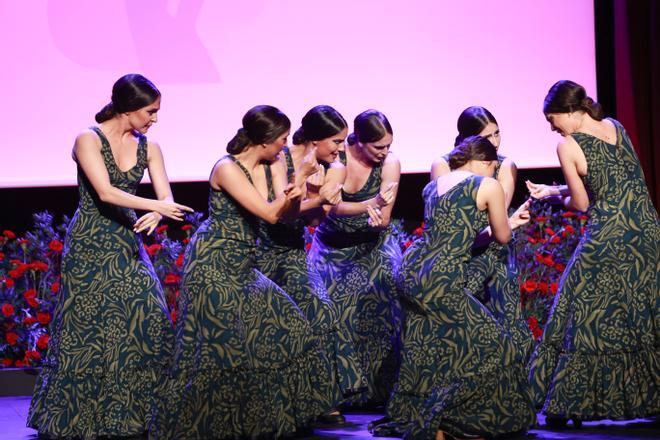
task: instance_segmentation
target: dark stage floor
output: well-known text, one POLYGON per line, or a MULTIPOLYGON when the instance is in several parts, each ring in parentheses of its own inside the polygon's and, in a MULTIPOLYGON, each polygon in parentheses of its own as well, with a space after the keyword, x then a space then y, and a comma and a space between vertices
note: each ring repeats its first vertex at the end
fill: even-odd
MULTIPOLYGON (((546 430, 543 425, 544 421, 542 416, 538 416, 540 427, 531 431, 525 438, 538 440, 549 439, 587 439, 612 440, 635 439, 660 439, 660 419, 640 419, 624 422, 615 422, 605 421, 585 423, 582 429, 576 430, 552 431, 546 430)), ((0 397, 0 440, 27 440, 38 439, 35 431, 24 426, 29 406, 30 399, 29 395, 19 397, 0 397)), ((327 440, 354 439, 374 439, 367 430, 367 422, 382 417, 379 413, 356 413, 347 414, 348 423, 340 427, 315 429, 315 435, 310 439, 327 440)))

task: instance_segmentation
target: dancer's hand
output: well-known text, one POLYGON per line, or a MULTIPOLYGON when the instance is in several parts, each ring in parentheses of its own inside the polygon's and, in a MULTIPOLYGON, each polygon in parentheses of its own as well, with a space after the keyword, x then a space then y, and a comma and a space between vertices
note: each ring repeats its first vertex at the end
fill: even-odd
POLYGON ((155 229, 163 218, 161 214, 155 211, 153 211, 145 214, 137 220, 133 227, 133 231, 136 233, 140 233, 146 230, 148 235, 152 234, 155 229))
POLYGON ((531 200, 529 199, 519 207, 509 218, 509 223, 512 230, 513 230, 529 222, 530 219, 529 207, 531 200))
POLYGON ((184 217, 184 212, 194 212, 194 210, 187 206, 179 204, 169 200, 163 200, 161 201, 157 201, 156 210, 157 212, 166 217, 173 219, 177 221, 183 221, 184 217))
POLYGON ((308 178, 318 172, 321 167, 318 162, 316 158, 316 147, 313 147, 303 158, 302 162, 300 166, 299 171, 302 175, 308 178))
POLYGON ((302 189, 299 187, 292 184, 288 184, 283 191, 287 202, 294 202, 298 200, 302 197, 302 189))
POLYGON ((308 177, 306 181, 308 193, 309 192, 316 194, 319 194, 320 190, 323 185, 325 181, 325 168, 319 167, 317 172, 308 177))
POLYGON ((541 199, 552 196, 559 195, 560 193, 557 187, 543 184, 536 184, 528 180, 525 181, 525 182, 531 196, 536 199, 541 199))
POLYGON ((390 204, 394 201, 395 197, 395 192, 398 182, 392 182, 376 196, 376 204, 378 208, 384 207, 390 204))
POLYGON ((369 216, 368 223, 371 227, 378 227, 382 226, 383 222, 383 217, 380 208, 374 208, 367 204, 367 212, 369 216))
POLYGON ((333 187, 329 185, 322 186, 319 192, 319 195, 326 203, 334 206, 338 204, 342 201, 342 195, 341 191, 344 185, 340 184, 337 184, 333 187))

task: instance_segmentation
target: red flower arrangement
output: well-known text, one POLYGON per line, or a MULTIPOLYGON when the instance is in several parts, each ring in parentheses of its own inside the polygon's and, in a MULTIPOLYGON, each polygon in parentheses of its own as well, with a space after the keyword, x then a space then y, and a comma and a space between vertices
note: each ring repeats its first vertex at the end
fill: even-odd
POLYGON ((559 209, 545 202, 533 201, 530 207, 531 219, 530 223, 516 230, 512 244, 512 259, 517 269, 520 288, 523 314, 535 338, 540 339, 548 314, 559 288, 560 279, 579 241, 584 233, 584 226, 588 218, 585 214, 559 209))

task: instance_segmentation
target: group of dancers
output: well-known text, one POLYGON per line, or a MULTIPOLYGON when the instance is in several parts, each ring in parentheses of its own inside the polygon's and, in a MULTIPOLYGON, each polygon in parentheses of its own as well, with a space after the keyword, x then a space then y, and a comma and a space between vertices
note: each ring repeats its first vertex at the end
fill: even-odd
POLYGON ((186 246, 177 322, 173 327, 158 279, 142 244, 140 232, 151 233, 163 217, 181 221, 191 208, 174 202, 159 145, 144 137, 160 109, 160 91, 142 75, 129 74, 114 83, 111 102, 96 115, 97 125, 77 135, 72 155, 78 169, 79 207, 68 230, 62 266, 61 295, 53 318, 49 348, 34 391, 27 424, 47 438, 96 438, 215 439, 270 438, 309 433, 310 423, 344 423, 339 407, 386 404, 386 416, 369 425, 375 436, 403 436, 413 439, 486 438, 523 433, 536 424, 536 410, 543 410, 551 427, 597 419, 628 419, 660 413, 659 381, 660 225, 628 134, 616 120, 604 118, 601 109, 576 82, 559 81, 548 92, 542 109, 553 130, 564 136, 557 149, 567 186, 527 183, 532 197, 560 199, 570 209, 590 212, 586 231, 563 276, 542 340, 536 344, 521 315, 518 285, 507 261, 512 230, 530 221, 527 202, 508 215, 516 180, 516 164, 498 154, 500 134, 496 119, 484 107, 471 107, 460 113, 455 148, 432 164, 431 181, 424 189, 425 230, 403 254, 389 224, 400 178, 400 163, 391 150, 394 132, 384 113, 370 109, 356 116, 350 135, 346 119, 331 106, 319 105, 307 112, 289 147, 290 119, 275 107, 263 105, 250 109, 210 175, 209 215, 186 246), (157 199, 134 195, 145 169, 149 171, 157 199), (304 228, 317 227, 310 250, 305 249, 304 228))

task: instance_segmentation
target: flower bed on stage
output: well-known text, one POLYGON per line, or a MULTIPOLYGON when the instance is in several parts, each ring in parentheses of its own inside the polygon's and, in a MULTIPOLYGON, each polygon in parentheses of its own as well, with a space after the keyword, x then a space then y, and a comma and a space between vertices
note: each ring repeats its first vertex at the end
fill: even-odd
MULTIPOLYGON (((60 224, 54 225, 53 217, 48 212, 34 214, 34 229, 20 237, 8 229, 0 232, 0 368, 39 366, 48 346, 49 339, 48 328, 60 291, 60 270, 64 238, 69 219, 65 218, 60 224)), ((524 315, 535 337, 539 338, 559 285, 560 278, 584 230, 587 218, 584 214, 561 210, 546 203, 534 202, 531 207, 532 222, 516 231, 511 245, 511 264, 516 267, 524 315)), ((173 321, 177 319, 176 301, 180 288, 185 247, 201 219, 201 213, 187 217, 187 222, 173 231, 166 225, 159 226, 152 237, 146 238, 145 248, 152 259, 157 273, 163 286, 173 321)), ((403 221, 397 221, 394 227, 404 251, 423 233, 423 225, 405 229, 403 221)), ((306 237, 309 245, 314 228, 307 228, 306 237)))

